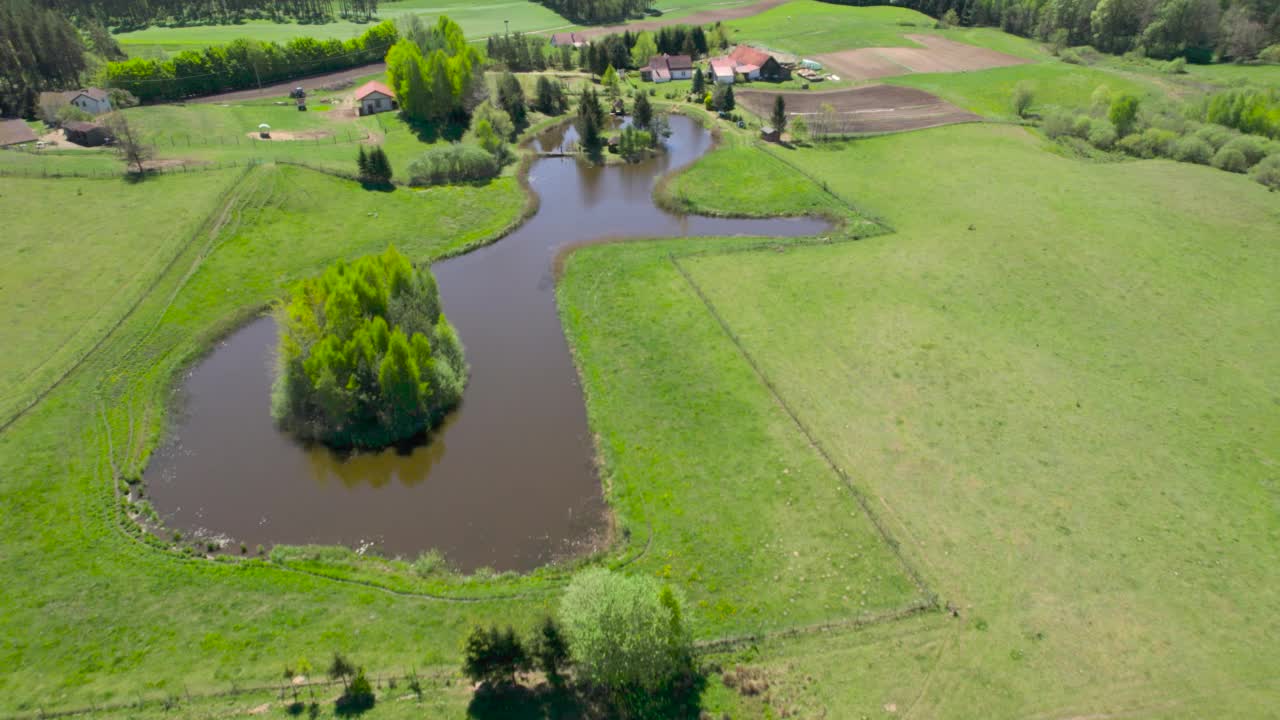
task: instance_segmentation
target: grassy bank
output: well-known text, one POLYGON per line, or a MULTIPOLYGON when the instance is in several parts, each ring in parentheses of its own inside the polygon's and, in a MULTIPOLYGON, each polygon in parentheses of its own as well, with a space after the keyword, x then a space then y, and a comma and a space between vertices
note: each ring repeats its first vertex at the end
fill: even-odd
MULTIPOLYGON (((1274 196, 1238 176, 1164 161, 1089 165, 1045 153, 1034 138, 1017 128, 959 126, 788 152, 836 192, 887 219, 898 233, 849 243, 744 253, 706 252, 679 261, 699 299, 679 302, 680 269, 658 269, 663 245, 599 247, 570 263, 566 287, 591 286, 565 313, 650 327, 647 347, 672 342, 707 356, 715 345, 671 324, 692 306, 715 312, 771 387, 812 433, 817 447, 867 493, 912 562, 960 616, 940 624, 929 617, 843 638, 807 638, 771 645, 760 664, 795 709, 875 714, 890 706, 926 717, 1056 716, 1211 707, 1218 716, 1246 716, 1278 688, 1264 668, 1275 662, 1276 599, 1250 590, 1278 582, 1274 539, 1280 531, 1268 458, 1280 453, 1271 379, 1280 369, 1277 295, 1270 289, 1280 258, 1270 237, 1280 215, 1274 196), (634 271, 646 251, 655 262, 649 275, 634 271), (646 296, 667 299, 659 308, 637 307, 646 296)), ((691 185, 721 183, 725 165, 709 159, 684 176, 691 185)), ((645 356, 649 377, 670 377, 691 362, 645 356)), ((632 425, 628 413, 596 404, 601 430, 632 425)), ((692 413, 699 416, 735 406, 728 399, 692 413)), ((607 363, 627 362, 630 349, 606 354, 607 363)), ((584 353, 587 376, 606 363, 584 353)))

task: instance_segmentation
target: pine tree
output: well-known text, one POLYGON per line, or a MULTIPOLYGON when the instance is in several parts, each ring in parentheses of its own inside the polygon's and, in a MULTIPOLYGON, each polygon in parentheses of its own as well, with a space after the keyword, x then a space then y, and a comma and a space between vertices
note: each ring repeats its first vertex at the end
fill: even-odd
POLYGON ((371 178, 369 157, 362 144, 359 149, 358 158, 358 177, 363 181, 367 181, 371 178))
POLYGON ((786 129, 787 121, 787 117, 785 101, 782 95, 776 95, 771 120, 774 129, 781 133, 786 129))
POLYGON ((697 98, 701 98, 705 92, 705 80, 702 69, 700 67, 695 70, 693 77, 691 93, 697 98))
POLYGON ((649 130, 653 119, 652 107, 646 94, 642 92, 637 97, 635 101, 632 114, 633 124, 636 127, 643 130, 649 130))
POLYGON ((524 126, 527 114, 523 89, 518 79, 511 72, 507 72, 502 75, 498 85, 499 104, 506 111, 517 128, 524 126))
POLYGON ((383 149, 379 146, 374 149, 370 156, 370 171, 374 181, 383 184, 390 184, 393 172, 388 158, 383 149))

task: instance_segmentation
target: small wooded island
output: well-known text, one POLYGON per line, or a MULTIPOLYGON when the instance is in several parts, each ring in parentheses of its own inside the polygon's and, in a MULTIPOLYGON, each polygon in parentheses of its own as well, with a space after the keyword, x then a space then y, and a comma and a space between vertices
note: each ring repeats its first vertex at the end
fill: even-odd
POLYGON ((278 311, 280 331, 277 375, 273 392, 273 414, 279 424, 303 440, 319 442, 338 448, 379 448, 410 438, 434 426, 460 401, 468 373, 460 340, 442 312, 437 285, 429 270, 416 268, 393 246, 381 254, 333 265, 322 276, 302 281, 278 311))

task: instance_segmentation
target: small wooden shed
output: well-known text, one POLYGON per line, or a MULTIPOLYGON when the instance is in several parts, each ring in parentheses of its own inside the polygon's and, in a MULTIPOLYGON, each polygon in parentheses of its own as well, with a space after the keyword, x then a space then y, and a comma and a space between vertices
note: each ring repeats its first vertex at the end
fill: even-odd
POLYGON ((107 143, 110 138, 109 131, 103 125, 91 122, 76 121, 64 124, 64 133, 68 141, 86 147, 96 147, 107 143))

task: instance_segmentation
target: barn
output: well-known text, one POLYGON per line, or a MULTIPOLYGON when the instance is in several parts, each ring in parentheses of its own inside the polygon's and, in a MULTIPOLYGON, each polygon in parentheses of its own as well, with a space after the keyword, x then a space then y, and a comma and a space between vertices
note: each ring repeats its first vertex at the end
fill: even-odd
POLYGON ((394 93, 384 84, 376 81, 369 81, 357 89, 354 96, 361 116, 374 114, 399 109, 394 93))
POLYGON ((36 141, 37 137, 28 125, 22 119, 0 119, 0 147, 36 141))
POLYGON ((64 133, 68 141, 86 147, 95 147, 105 144, 110 138, 109 131, 101 124, 90 122, 75 121, 67 123, 63 126, 64 133))

